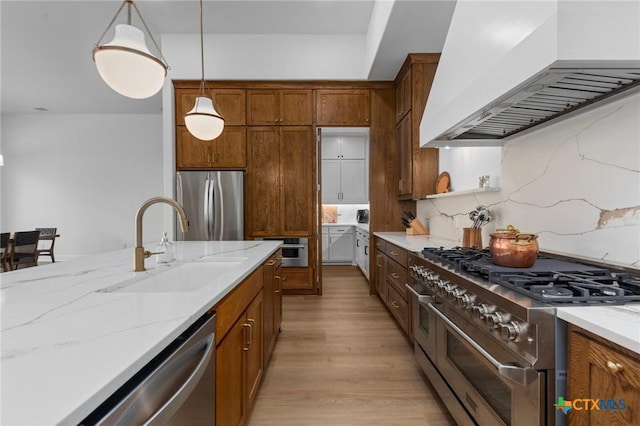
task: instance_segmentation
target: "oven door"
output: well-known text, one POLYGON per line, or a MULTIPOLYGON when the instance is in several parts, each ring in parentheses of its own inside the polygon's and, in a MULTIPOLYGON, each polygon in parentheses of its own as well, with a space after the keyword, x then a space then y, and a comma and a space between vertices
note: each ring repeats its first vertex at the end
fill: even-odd
POLYGON ((479 425, 545 425, 545 374, 530 368, 520 366, 515 362, 516 357, 498 343, 490 341, 491 336, 487 336, 478 330, 473 339, 463 329, 472 330, 471 325, 464 318, 451 311, 446 315, 433 304, 429 304, 428 309, 435 314, 437 319, 437 345, 438 351, 436 364, 440 372, 459 399, 479 425))
POLYGON ((409 294, 413 296, 412 311, 414 340, 428 356, 435 365, 436 359, 436 314, 427 306, 431 303, 434 303, 434 297, 432 296, 419 294, 411 285, 406 284, 409 294))

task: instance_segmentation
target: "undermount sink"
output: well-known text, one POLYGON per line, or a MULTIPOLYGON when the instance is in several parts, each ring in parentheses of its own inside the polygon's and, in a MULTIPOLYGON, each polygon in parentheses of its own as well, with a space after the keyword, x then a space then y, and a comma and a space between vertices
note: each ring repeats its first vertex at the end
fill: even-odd
POLYGON ((218 257, 215 261, 212 257, 206 261, 201 261, 185 263, 171 268, 165 271, 159 272, 140 278, 134 278, 118 284, 99 290, 99 292, 144 293, 172 293, 195 292, 219 279, 221 275, 237 267, 243 262, 236 258, 226 258, 226 259, 218 257))

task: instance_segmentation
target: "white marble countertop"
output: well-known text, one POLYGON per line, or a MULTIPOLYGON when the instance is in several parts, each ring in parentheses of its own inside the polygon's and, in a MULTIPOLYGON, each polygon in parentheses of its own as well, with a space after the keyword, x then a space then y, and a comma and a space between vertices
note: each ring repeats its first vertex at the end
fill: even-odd
MULTIPOLYGON (((620 306, 559 307, 556 309, 558 317, 593 333, 640 354, 640 304, 629 304, 620 306)), ((451 247, 459 245, 459 242, 426 236, 410 236, 402 232, 374 232, 374 235, 409 251, 419 252, 425 247, 451 247)))
POLYGON ((369 233, 369 224, 365 223, 359 223, 355 225, 357 230, 358 229, 359 229, 368 233, 369 233))
POLYGON ((28 425, 77 424, 143 366, 266 260, 281 245, 278 241, 174 242, 176 260, 169 264, 156 264, 153 257, 146 260, 147 272, 132 272, 133 248, 0 274, 1 380, 1 404, 0 425, 28 425), (97 291, 134 278, 160 273, 163 268, 171 268, 209 256, 228 257, 241 262, 236 268, 212 276, 210 283, 196 291, 139 293, 97 291))
POLYGON ((374 235, 379 237, 406 250, 413 252, 421 252, 423 248, 428 247, 446 247, 444 248, 453 247, 460 244, 453 240, 446 240, 442 238, 439 238, 428 235, 408 235, 404 232, 374 232, 374 235))
POLYGON ((627 304, 629 305, 610 306, 568 307, 560 307, 556 309, 558 317, 619 345, 640 354, 640 304, 627 304))

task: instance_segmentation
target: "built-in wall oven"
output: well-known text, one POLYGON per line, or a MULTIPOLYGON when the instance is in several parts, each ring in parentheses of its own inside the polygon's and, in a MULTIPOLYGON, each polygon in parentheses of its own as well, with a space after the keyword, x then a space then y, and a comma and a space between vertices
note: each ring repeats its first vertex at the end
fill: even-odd
POLYGON ((271 240, 282 241, 283 243, 281 247, 282 251, 282 267, 308 267, 308 238, 274 237, 265 237, 263 238, 254 238, 257 240, 271 240))

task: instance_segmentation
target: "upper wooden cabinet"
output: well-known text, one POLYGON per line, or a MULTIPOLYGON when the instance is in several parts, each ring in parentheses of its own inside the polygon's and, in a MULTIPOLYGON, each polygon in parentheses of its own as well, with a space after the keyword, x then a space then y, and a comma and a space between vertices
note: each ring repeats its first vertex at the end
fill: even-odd
POLYGON ((217 138, 211 141, 204 141, 193 137, 183 125, 176 128, 176 166, 177 170, 184 169, 223 168, 244 169, 246 166, 246 131, 244 127, 225 127, 223 133, 217 138))
POLYGON ((370 123, 370 90, 356 90, 344 89, 326 90, 316 90, 316 126, 346 126, 367 127, 370 123))
MULTIPOLYGON (((213 89, 209 91, 205 90, 205 96, 211 96, 216 109, 225 120, 225 126, 236 125, 246 125, 246 91, 243 89, 213 89)), ((199 93, 199 89, 187 88, 180 88, 176 93, 175 99, 176 105, 176 125, 184 125, 184 114, 193 108, 195 100, 199 93)))
POLYGON ((248 127, 248 134, 247 201, 248 208, 246 215, 248 236, 253 237, 276 236, 308 236, 313 234, 313 211, 315 190, 314 186, 315 160, 315 142, 312 128, 308 126, 291 126, 287 127, 248 127))
POLYGON ((396 114, 397 122, 396 133, 398 141, 398 169, 397 196, 399 200, 414 200, 421 199, 435 192, 435 185, 439 172, 439 157, 437 148, 421 148, 419 130, 421 121, 435 73, 440 55, 436 54, 409 54, 401 68, 396 79, 396 89, 397 101, 396 114))
POLYGON ((311 125, 313 116, 312 109, 312 90, 300 89, 291 89, 275 90, 260 89, 256 90, 248 90, 247 113, 247 123, 250 125, 311 125))

